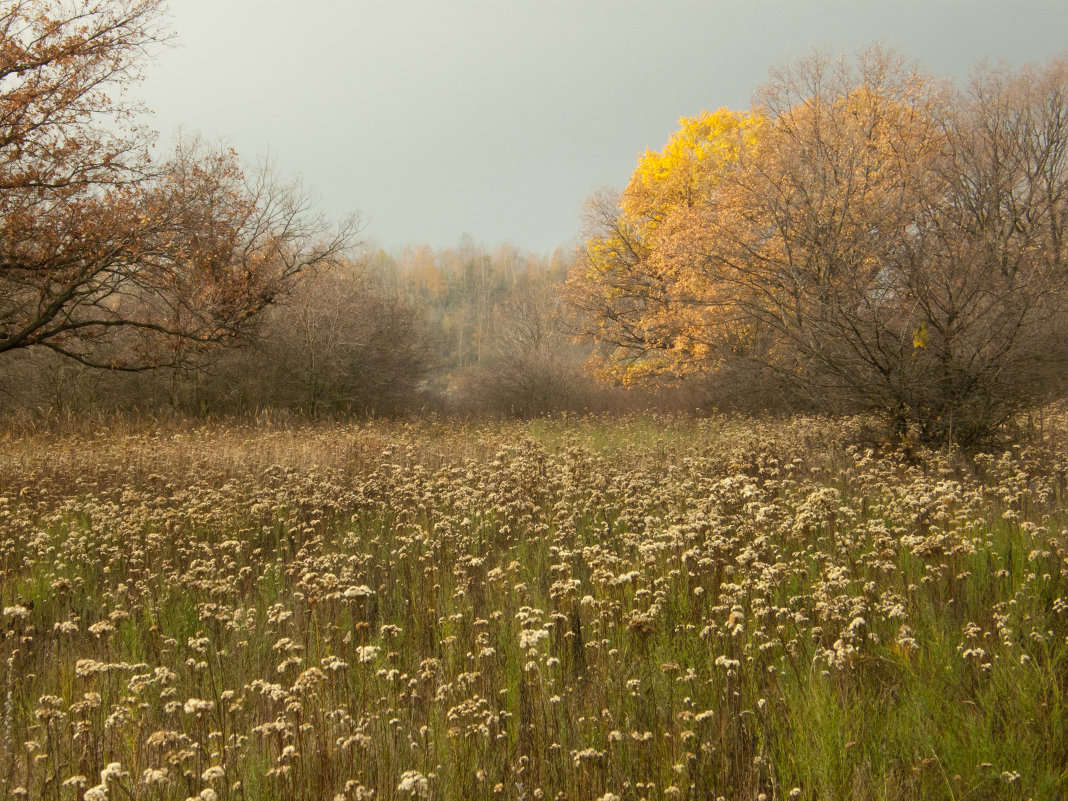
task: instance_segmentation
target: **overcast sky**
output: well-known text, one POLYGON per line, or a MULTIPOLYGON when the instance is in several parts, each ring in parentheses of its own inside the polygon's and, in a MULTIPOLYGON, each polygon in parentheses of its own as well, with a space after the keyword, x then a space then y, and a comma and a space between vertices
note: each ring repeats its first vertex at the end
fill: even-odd
POLYGON ((366 222, 365 237, 386 248, 418 243, 453 247, 464 233, 489 246, 505 241, 537 253, 576 242, 584 198, 600 186, 623 187, 644 148, 660 149, 682 116, 723 106, 745 108, 771 68, 810 54, 817 47, 853 55, 876 41, 896 49, 933 74, 962 79, 980 58, 1016 66, 1068 53, 1068 4, 1065 0, 872 2, 605 0, 169 0, 175 44, 153 59, 141 90, 165 145, 179 128, 235 147, 248 162, 268 155, 282 174, 300 177, 331 217, 358 210, 366 222))

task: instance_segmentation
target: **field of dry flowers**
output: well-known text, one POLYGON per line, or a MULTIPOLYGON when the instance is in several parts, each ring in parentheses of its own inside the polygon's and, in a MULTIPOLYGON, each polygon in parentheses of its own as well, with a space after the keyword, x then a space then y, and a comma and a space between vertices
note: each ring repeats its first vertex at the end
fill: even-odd
POLYGON ((861 445, 863 421, 639 418, 469 425, 434 422, 295 427, 108 428, 94 433, 0 434, 0 798, 31 799, 579 799, 1048 799, 1068 796, 1068 540, 1064 490, 1068 467, 1068 416, 1052 414, 1029 444, 969 459, 924 451, 895 456, 861 445))

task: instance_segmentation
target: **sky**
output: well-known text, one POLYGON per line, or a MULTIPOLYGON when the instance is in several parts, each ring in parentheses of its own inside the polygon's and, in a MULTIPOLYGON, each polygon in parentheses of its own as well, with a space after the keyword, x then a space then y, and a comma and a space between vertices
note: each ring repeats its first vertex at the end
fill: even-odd
POLYGON ((644 149, 660 150, 682 117, 721 107, 746 108, 771 70, 820 50, 851 56, 876 43, 892 48, 931 74, 963 81, 980 60, 1016 67, 1068 54, 1067 0, 881 0, 735 0, 188 0, 168 0, 173 43, 152 55, 138 93, 153 113, 150 123, 160 134, 160 147, 170 147, 179 131, 236 148, 248 165, 268 159, 281 175, 299 180, 329 218, 360 214, 366 244, 392 249, 419 244, 454 247, 465 235, 489 247, 506 241, 522 250, 541 254, 580 242, 583 201, 601 187, 623 188, 644 149))

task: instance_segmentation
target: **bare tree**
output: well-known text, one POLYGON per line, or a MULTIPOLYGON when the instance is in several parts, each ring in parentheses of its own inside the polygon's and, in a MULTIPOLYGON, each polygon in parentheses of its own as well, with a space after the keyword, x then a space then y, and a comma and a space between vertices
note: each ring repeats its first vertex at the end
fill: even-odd
POLYGON ((967 92, 952 94, 879 50, 861 58, 855 71, 843 63, 813 59, 784 74, 765 91, 762 110, 773 121, 761 147, 737 173, 732 186, 739 211, 723 226, 714 257, 732 265, 741 306, 779 337, 769 354, 780 372, 826 402, 865 406, 884 410, 900 429, 913 422, 927 439, 973 442, 985 436, 1023 405, 1043 393, 1063 367, 1065 351, 1057 328, 1064 319, 1065 285, 1063 230, 1068 139, 1068 73, 1063 62, 1008 78, 987 72, 977 77, 967 92))
POLYGON ((263 316, 252 347, 232 354, 213 369, 214 377, 206 389, 212 403, 221 407, 275 407, 295 409, 313 415, 324 413, 392 414, 408 410, 419 403, 421 384, 433 366, 433 344, 418 310, 381 285, 359 264, 348 263, 336 270, 310 277, 263 316))
POLYGON ((572 408, 580 397, 580 388, 584 381, 582 374, 582 355, 569 340, 564 324, 562 304, 555 287, 545 285, 527 286, 514 290, 506 304, 497 310, 494 345, 487 366, 474 375, 468 391, 490 409, 504 414, 526 417, 572 408))

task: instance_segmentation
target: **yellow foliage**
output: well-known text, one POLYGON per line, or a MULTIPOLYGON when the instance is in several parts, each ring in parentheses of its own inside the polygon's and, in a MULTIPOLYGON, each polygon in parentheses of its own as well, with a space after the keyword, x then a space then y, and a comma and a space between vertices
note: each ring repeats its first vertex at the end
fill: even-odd
POLYGON ((915 349, 926 349, 929 339, 929 335, 926 323, 921 323, 915 330, 913 334, 913 344, 915 349))
MULTIPOLYGON (((913 208, 923 184, 906 178, 942 148, 930 86, 919 79, 893 84, 863 81, 838 93, 800 99, 771 113, 720 110, 684 117, 661 151, 646 150, 610 214, 602 199, 597 226, 587 244, 585 258, 568 284, 574 301, 598 320, 597 338, 606 346, 601 372, 630 383, 715 369, 730 355, 762 348, 764 357, 776 358, 776 344, 762 333, 770 326, 787 326, 833 296, 853 297, 858 305, 875 296, 888 244, 900 239, 909 222, 902 210, 913 208)), ((913 337, 917 348, 927 347, 926 328, 913 337)))
POLYGON ((725 171, 738 162, 742 148, 755 142, 761 120, 757 116, 722 108, 714 112, 703 111, 693 117, 684 117, 679 120, 680 129, 672 135, 661 152, 645 150, 620 201, 620 208, 630 221, 643 224, 649 233, 672 212, 680 208, 694 206, 707 201, 708 195, 725 171))
POLYGON ((680 126, 660 152, 647 150, 640 158, 629 184, 612 209, 597 205, 597 229, 587 242, 585 256, 567 283, 572 299, 597 318, 597 339, 617 346, 598 365, 598 375, 628 384, 647 382, 653 378, 685 375, 708 368, 726 343, 743 339, 750 333, 730 319, 727 290, 716 274, 707 270, 708 221, 725 178, 736 168, 743 152, 755 144, 764 121, 759 115, 722 109, 680 119, 680 126))

